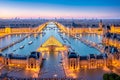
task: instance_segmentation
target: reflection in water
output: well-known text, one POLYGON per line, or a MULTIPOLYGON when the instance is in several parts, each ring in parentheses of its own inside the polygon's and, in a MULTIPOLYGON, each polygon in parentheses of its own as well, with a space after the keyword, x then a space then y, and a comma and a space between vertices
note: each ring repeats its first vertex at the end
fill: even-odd
POLYGON ((45 78, 51 78, 56 77, 60 77, 60 78, 65 76, 63 69, 60 63, 61 57, 60 53, 56 52, 52 52, 48 54, 47 55, 47 59, 45 60, 44 61, 41 72, 44 74, 40 75, 40 77, 45 78))
POLYGON ((19 35, 15 36, 17 35, 9 35, 5 37, 0 39, 1 40, 0 43, 0 48, 2 48, 9 45, 10 44, 20 39, 26 35, 21 34, 19 35), (20 37, 20 35, 21 35, 21 36, 20 37))
POLYGON ((82 38, 84 38, 93 42, 97 43, 101 43, 102 39, 102 36, 101 35, 93 34, 86 34, 88 35, 83 35, 82 38))
POLYGON ((60 61, 61 57, 60 53, 56 52, 49 52, 51 53, 47 54, 47 59, 44 61, 41 72, 43 73, 43 74, 39 76, 43 78, 47 78, 60 77, 64 77, 65 76, 62 66, 60 65, 60 61), (58 75, 60 76, 57 76, 58 75))

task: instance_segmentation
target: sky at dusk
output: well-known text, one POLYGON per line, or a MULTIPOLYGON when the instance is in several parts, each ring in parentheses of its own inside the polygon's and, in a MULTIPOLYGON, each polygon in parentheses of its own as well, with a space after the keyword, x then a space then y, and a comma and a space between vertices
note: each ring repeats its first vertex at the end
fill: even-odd
POLYGON ((17 17, 22 18, 39 18, 37 17, 44 18, 61 18, 59 17, 66 18, 112 18, 116 19, 119 18, 120 20, 120 0, 0 0, 0 18, 13 18, 17 17))

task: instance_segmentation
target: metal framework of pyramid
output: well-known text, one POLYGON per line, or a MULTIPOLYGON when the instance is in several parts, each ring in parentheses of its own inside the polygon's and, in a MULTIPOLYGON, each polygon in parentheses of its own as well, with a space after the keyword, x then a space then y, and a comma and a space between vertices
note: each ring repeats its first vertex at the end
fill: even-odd
POLYGON ((67 46, 64 45, 58 40, 53 36, 50 36, 40 47, 40 49, 39 47, 37 51, 42 52, 46 51, 50 51, 50 47, 53 46, 54 46, 54 51, 63 51, 67 50, 67 46))
POLYGON ((53 36, 50 37, 46 40, 48 41, 45 41, 42 45, 42 47, 54 46, 61 47, 63 46, 63 44, 53 36))

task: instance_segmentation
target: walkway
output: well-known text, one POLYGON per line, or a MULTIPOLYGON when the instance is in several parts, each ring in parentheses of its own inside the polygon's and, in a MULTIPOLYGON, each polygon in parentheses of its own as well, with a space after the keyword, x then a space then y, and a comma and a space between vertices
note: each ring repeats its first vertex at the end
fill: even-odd
POLYGON ((61 53, 44 53, 47 55, 46 60, 43 61, 43 63, 40 74, 39 73, 40 77, 41 78, 64 78, 65 77, 64 70, 61 64, 61 53))

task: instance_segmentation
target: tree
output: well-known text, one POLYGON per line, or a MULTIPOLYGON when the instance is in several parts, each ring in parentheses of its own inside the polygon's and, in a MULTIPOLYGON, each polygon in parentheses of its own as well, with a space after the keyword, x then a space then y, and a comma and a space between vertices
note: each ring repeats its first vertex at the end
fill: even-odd
POLYGON ((120 76, 114 73, 105 73, 103 76, 103 80, 120 80, 120 76))
POLYGON ((103 80, 109 80, 109 74, 107 73, 103 75, 103 80))
POLYGON ((116 80, 120 80, 120 76, 115 79, 116 80))

